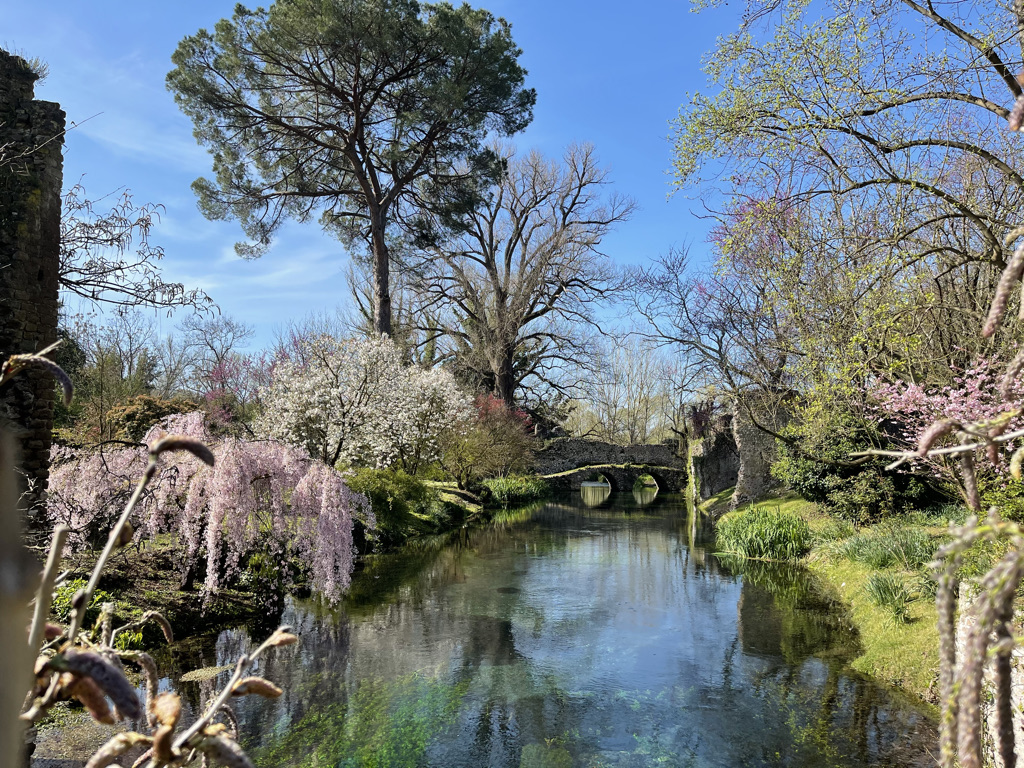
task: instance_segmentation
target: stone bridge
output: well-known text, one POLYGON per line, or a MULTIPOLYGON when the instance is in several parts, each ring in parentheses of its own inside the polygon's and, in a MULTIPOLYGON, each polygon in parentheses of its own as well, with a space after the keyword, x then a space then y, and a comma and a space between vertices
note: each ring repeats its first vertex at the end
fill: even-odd
POLYGON ((673 493, 681 492, 686 489, 688 477, 686 471, 682 468, 640 464, 632 464, 616 465, 606 464, 604 465, 590 465, 567 471, 543 476, 553 491, 575 492, 579 490, 583 482, 593 479, 598 475, 603 476, 611 486, 612 492, 629 492, 640 478, 645 475, 652 476, 661 491, 673 493))
POLYGON ((642 475, 651 475, 663 492, 679 492, 685 490, 688 479, 685 460, 679 456, 676 442, 651 445, 646 444, 623 446, 575 438, 555 440, 536 455, 535 471, 544 476, 554 491, 578 491, 582 482, 592 479, 595 475, 602 475, 612 485, 612 490, 629 492, 642 475))

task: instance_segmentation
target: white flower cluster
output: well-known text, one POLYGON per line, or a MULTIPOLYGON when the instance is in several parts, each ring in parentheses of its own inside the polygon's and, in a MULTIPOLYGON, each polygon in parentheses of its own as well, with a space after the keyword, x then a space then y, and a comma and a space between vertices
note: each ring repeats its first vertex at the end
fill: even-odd
POLYGON ((438 458, 442 436, 451 430, 462 430, 472 417, 472 402, 460 391, 449 371, 405 365, 398 347, 386 336, 372 339, 340 339, 325 335, 302 341, 295 359, 275 365, 272 384, 261 394, 265 410, 256 427, 263 436, 305 447, 312 455, 335 467, 340 464, 384 467, 399 464, 409 471, 438 458))

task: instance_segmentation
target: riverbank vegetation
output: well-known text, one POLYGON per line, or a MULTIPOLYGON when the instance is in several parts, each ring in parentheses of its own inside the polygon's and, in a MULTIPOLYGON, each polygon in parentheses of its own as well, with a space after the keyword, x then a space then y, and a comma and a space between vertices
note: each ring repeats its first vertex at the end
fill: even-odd
MULTIPOLYGON (((123 202, 105 219, 117 225, 105 239, 90 206, 68 198, 74 224, 64 231, 65 289, 91 263, 94 301, 112 284, 122 298, 102 321, 65 317, 56 359, 80 390, 56 408, 52 470, 37 535, 66 529, 70 551, 97 551, 126 502, 133 516, 117 523, 143 572, 108 567, 102 583, 120 620, 131 621, 168 586, 226 619, 234 593, 277 606, 289 591, 310 592, 332 605, 346 595, 357 558, 481 519, 487 505, 505 508, 543 498, 549 488, 529 472, 545 438, 570 433, 618 442, 669 440, 692 445, 722 416, 761 471, 743 473, 717 532, 724 556, 800 562, 829 582, 850 608, 864 647, 855 666, 945 705, 943 761, 951 766, 955 691, 965 692, 958 726, 964 765, 976 765, 981 670, 994 631, 1000 675, 1010 675, 1015 588, 1023 573, 1024 459, 1024 318, 1017 284, 1024 273, 1022 97, 1019 69, 1021 8, 837 0, 811 6, 798 0, 751 4, 736 33, 722 37, 704 61, 712 92, 688 96, 673 126, 673 184, 710 202, 709 259, 671 250, 650 262, 619 269, 601 248, 611 231, 637 211, 634 199, 614 189, 593 145, 573 143, 554 159, 501 142, 529 125, 536 101, 507 22, 468 6, 280 1, 268 9, 245 10, 180 42, 166 83, 213 158, 213 176, 193 184, 206 217, 237 222, 248 239, 237 252, 257 258, 287 220, 318 221, 351 255, 351 302, 339 316, 294 320, 267 349, 248 351, 252 329, 228 317, 195 313, 164 339, 138 307, 210 307, 207 295, 156 280, 148 237, 155 208, 123 202), (988 574, 966 658, 957 668, 952 638, 959 582, 988 574), (150 451, 164 439, 205 446, 172 465, 150 468, 150 451), (598 341, 604 315, 617 307, 632 319, 617 339, 598 341), (144 242, 138 262, 90 260, 90 248, 124 254, 134 235, 144 242), (141 495, 129 502, 135 477, 151 471, 141 495), (991 507, 1002 516, 980 524, 973 516, 991 507)), ((181 603, 179 615, 165 599, 162 608, 193 629, 203 623, 181 603)), ((88 608, 72 606, 71 644, 88 608)))
POLYGON ((808 551, 811 541, 810 529, 805 521, 797 515, 766 506, 759 506, 746 510, 733 512, 719 521, 716 534, 716 545, 723 553, 737 555, 747 558, 782 561, 798 559, 808 551))
MULTIPOLYGON (((948 525, 965 521, 966 509, 953 505, 918 514, 890 518, 873 524, 857 525, 837 518, 819 505, 790 492, 769 497, 725 515, 718 526, 716 549, 740 552, 732 543, 734 529, 748 519, 769 528, 762 534, 767 542, 777 541, 793 530, 806 531, 807 546, 793 556, 792 539, 785 538, 785 545, 774 549, 767 559, 798 564, 823 581, 823 587, 849 609, 849 619, 858 634, 859 646, 851 663, 853 669, 902 688, 932 705, 938 702, 939 648, 935 598, 936 584, 928 567, 940 546, 950 540, 948 525)), ((989 556, 983 564, 975 556, 963 568, 964 578, 990 568, 996 558, 989 556)), ((723 508, 732 488, 705 502, 705 512, 723 508)))

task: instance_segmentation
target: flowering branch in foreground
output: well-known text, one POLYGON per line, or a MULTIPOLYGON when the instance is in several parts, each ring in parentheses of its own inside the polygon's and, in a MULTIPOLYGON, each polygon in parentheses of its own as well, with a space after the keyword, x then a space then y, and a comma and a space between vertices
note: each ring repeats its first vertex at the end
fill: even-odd
POLYGON ((73 698, 81 702, 97 722, 135 721, 134 730, 118 733, 91 756, 85 768, 104 768, 135 747, 148 747, 134 765, 152 768, 189 765, 197 760, 210 761, 234 768, 251 768, 252 763, 237 742, 236 720, 229 701, 232 696, 280 694, 280 689, 262 678, 245 676, 258 657, 271 648, 289 645, 298 640, 286 627, 281 627, 251 653, 241 656, 229 681, 192 724, 180 730, 181 702, 176 693, 158 694, 158 671, 152 659, 146 652, 117 650, 113 645, 118 634, 151 619, 159 624, 170 642, 170 628, 165 618, 155 611, 147 612, 141 620, 113 629, 111 625, 112 606, 105 603, 97 632, 84 630, 85 614, 103 570, 113 551, 131 540, 124 535, 130 517, 154 477, 162 454, 183 451, 209 465, 215 465, 214 454, 202 442, 186 435, 162 436, 149 445, 148 463, 130 499, 108 535, 107 543, 96 562, 87 585, 72 597, 72 613, 67 628, 45 622, 52 606, 53 590, 67 528, 56 526, 37 598, 37 604, 29 634, 30 649, 39 654, 35 666, 36 682, 22 720, 36 722, 58 701, 73 698), (145 679, 145 703, 124 675, 123 662, 138 665, 145 679))

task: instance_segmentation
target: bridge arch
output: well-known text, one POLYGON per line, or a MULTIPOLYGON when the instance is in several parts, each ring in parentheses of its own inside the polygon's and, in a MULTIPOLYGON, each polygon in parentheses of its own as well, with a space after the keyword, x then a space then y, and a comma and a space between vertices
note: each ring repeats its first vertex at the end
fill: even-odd
POLYGON ((553 490, 573 492, 578 491, 583 483, 591 480, 598 475, 603 476, 611 487, 612 492, 631 492, 638 479, 645 475, 650 475, 656 482, 660 492, 671 493, 684 491, 687 484, 687 474, 684 468, 656 466, 643 464, 631 465, 591 465, 543 476, 553 490))
POLYGON ((610 490, 614 493, 620 490, 616 478, 613 473, 606 471, 600 471, 600 469, 594 469, 596 470, 589 474, 585 480, 580 482, 602 482, 610 485, 610 490))

